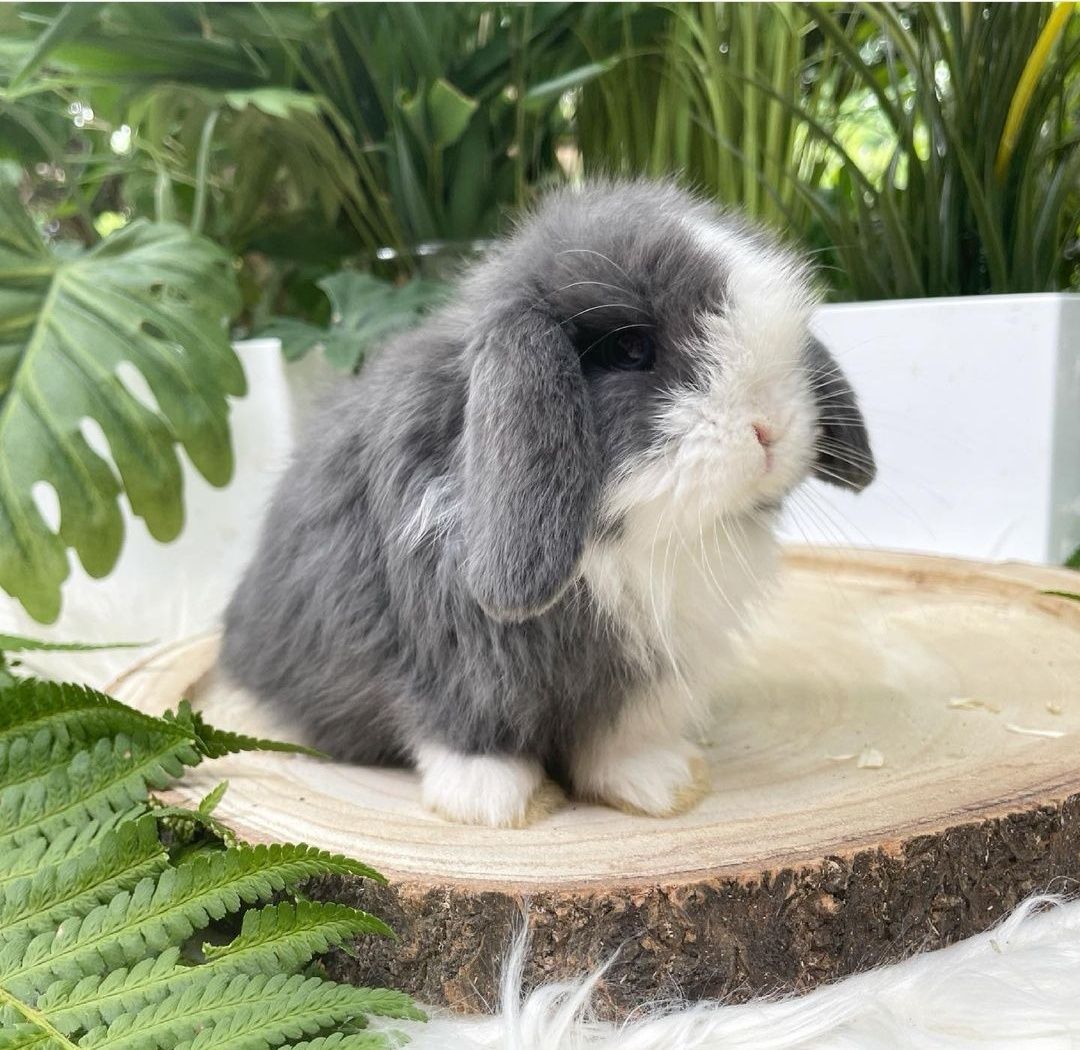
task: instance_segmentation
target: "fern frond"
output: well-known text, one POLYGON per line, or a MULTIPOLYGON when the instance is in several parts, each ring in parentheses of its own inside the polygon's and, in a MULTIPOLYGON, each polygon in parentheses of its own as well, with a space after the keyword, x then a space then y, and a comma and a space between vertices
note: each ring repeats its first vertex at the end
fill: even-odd
POLYGON ((33 934, 52 929, 66 916, 85 914, 94 907, 108 901, 119 892, 133 887, 146 877, 157 874, 165 867, 167 857, 158 837, 156 820, 149 814, 134 821, 122 824, 92 847, 50 865, 40 865, 35 872, 0 888, 0 928, 6 937, 25 930, 33 934))
POLYGON ((134 737, 161 735, 177 740, 190 735, 182 726, 146 715, 104 694, 83 686, 48 682, 36 679, 24 679, 4 691, 3 701, 0 705, 0 740, 29 735, 46 726, 57 735, 66 732, 72 740, 84 744, 121 733, 134 737))
POLYGON ((0 706, 0 1050, 176 1050, 268 1050, 298 1045, 304 1050, 383 1050, 394 1037, 359 1032, 369 1015, 423 1017, 406 996, 385 990, 358 989, 294 973, 315 955, 360 934, 390 934, 380 919, 341 904, 291 900, 265 905, 276 894, 295 896, 296 883, 327 874, 383 879, 363 864, 304 845, 206 847, 195 838, 183 860, 162 845, 162 832, 196 824, 219 828, 213 811, 226 786, 220 784, 194 812, 157 804, 149 796, 206 756, 253 748, 301 750, 213 729, 185 705, 170 719, 152 719, 91 690, 29 680, 2 687, 0 706), (183 952, 193 935, 228 915, 259 904, 244 914, 239 934, 226 946, 206 947, 202 962, 187 959, 183 952), (342 1035, 323 1034, 342 1025, 342 1035))
POLYGON ((26 834, 19 846, 0 852, 0 889, 11 880, 31 874, 90 848, 107 834, 127 821, 137 819, 142 813, 141 808, 116 814, 105 820, 88 821, 79 825, 71 825, 47 838, 34 831, 26 834))
POLYGON ((250 974, 292 972, 318 954, 322 953, 352 937, 362 934, 394 935, 386 924, 366 912, 337 903, 300 900, 295 904, 287 902, 247 911, 243 918, 241 932, 231 943, 221 946, 204 945, 204 954, 212 967, 225 967, 250 974))
POLYGON ((115 970, 105 980, 94 976, 77 981, 59 981, 51 984, 39 1001, 39 1007, 46 1008, 55 1025, 63 1031, 103 1024, 170 995, 181 994, 189 984, 201 982, 207 973, 291 974, 317 955, 360 933, 390 933, 389 928, 373 917, 343 905, 319 902, 299 902, 296 906, 285 903, 245 913, 241 933, 229 944, 219 948, 204 947, 204 955, 210 960, 205 966, 195 967, 179 965, 179 951, 175 948, 133 966, 130 970, 115 970))
POLYGON ((78 752, 63 770, 53 770, 44 776, 8 787, 0 786, 0 853, 24 841, 23 832, 48 837, 62 828, 88 820, 106 819, 145 800, 148 788, 162 788, 182 773, 183 767, 196 764, 200 758, 189 741, 161 737, 137 740, 122 736, 101 739, 89 750, 78 752))
POLYGON ((182 727, 195 738, 200 751, 205 757, 216 758, 235 753, 250 751, 266 751, 303 754, 316 757, 326 757, 324 753, 302 745, 256 737, 220 729, 207 723, 200 712, 193 710, 188 701, 181 701, 176 712, 166 711, 162 719, 182 727))
POLYGON ((84 917, 69 919, 54 934, 42 934, 29 943, 18 962, 11 963, 0 953, 0 980, 22 998, 44 991, 53 978, 76 978, 101 970, 128 965, 191 936, 197 930, 246 904, 256 903, 314 874, 346 874, 372 877, 371 869, 354 861, 301 844, 240 847, 195 856, 173 868, 167 868, 156 881, 146 878, 131 891, 121 893, 84 917))
POLYGON ((5 653, 30 651, 47 652, 87 652, 146 647, 153 642, 123 642, 101 643, 65 642, 46 641, 25 636, 0 633, 0 651, 5 653))
POLYGON ((174 1050, 181 1041, 201 1039, 200 1050, 267 1050, 287 1040, 315 1034, 328 1027, 372 1015, 421 1019, 420 1014, 405 995, 387 990, 357 988, 299 975, 222 975, 206 972, 204 978, 178 995, 173 995, 136 1013, 121 1014, 110 1026, 93 1029, 78 1043, 83 1050, 174 1050))

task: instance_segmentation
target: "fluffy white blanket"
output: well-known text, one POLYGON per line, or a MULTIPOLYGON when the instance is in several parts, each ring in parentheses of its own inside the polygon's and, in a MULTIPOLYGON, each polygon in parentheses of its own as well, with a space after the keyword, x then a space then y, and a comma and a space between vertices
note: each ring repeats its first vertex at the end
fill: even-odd
POLYGON ((410 1027, 413 1050, 742 1050, 989 1050, 1063 1050, 1080 1046, 1080 903, 1045 897, 1030 899, 994 930, 943 950, 932 952, 792 998, 741 1005, 710 1003, 666 1010, 643 1003, 639 1015, 620 1027, 597 1022, 588 1015, 592 981, 540 988, 521 1001, 516 980, 523 942, 518 942, 504 977, 504 1006, 499 1016, 480 1020, 435 1016, 427 1025, 410 1027))

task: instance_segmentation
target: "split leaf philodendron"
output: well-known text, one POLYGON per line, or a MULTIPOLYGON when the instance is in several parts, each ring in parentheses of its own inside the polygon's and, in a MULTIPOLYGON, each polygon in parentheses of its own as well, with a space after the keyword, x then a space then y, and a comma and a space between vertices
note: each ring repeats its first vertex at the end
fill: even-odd
POLYGON ((88 250, 50 250, 12 189, 0 185, 0 587, 19 600, 36 619, 52 622, 60 611, 60 588, 69 571, 67 550, 72 547, 91 576, 105 576, 116 562, 124 532, 119 500, 121 492, 157 540, 172 540, 183 526, 182 480, 176 446, 181 444, 200 473, 214 485, 226 485, 233 473, 227 398, 245 393, 244 374, 229 341, 226 322, 238 306, 235 278, 227 252, 178 225, 136 221, 88 250), (53 489, 59 518, 52 522, 34 499, 34 487, 42 481, 53 489))

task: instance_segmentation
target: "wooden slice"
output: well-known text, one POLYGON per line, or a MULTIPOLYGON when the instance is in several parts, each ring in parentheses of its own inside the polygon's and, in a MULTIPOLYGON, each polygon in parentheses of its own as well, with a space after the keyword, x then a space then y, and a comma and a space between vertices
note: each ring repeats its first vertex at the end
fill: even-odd
MULTIPOLYGON (((400 934, 398 942, 367 941, 357 959, 332 955, 329 968, 338 978, 403 987, 423 1000, 476 1011, 495 1006, 500 961, 512 931, 527 911, 532 932, 526 983, 582 975, 619 952, 602 985, 602 997, 613 1014, 655 995, 738 998, 798 989, 983 930, 1032 891, 1069 889, 1080 876, 1080 603, 1042 592, 1080 588, 1080 577, 1067 571, 868 552, 792 550, 773 615, 756 630, 724 695, 716 698, 717 722, 709 740, 714 790, 698 807, 676 819, 652 819, 576 802, 525 830, 494 830, 449 824, 421 808, 416 778, 407 771, 352 767, 298 756, 243 755, 206 765, 186 777, 177 795, 194 801, 224 777, 231 783, 218 813, 247 840, 300 840, 366 860, 390 877, 386 888, 351 880, 323 879, 315 893, 363 906, 387 918, 400 934)), ((112 688, 117 696, 155 713, 187 696, 220 726, 262 733, 284 731, 222 690, 213 671, 217 639, 205 636, 170 646, 125 672, 112 688)))

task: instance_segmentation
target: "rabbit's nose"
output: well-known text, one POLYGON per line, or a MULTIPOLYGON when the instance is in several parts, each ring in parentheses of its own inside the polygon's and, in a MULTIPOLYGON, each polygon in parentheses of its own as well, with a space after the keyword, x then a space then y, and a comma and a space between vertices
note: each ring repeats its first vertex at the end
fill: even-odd
POLYGON ((766 474, 773 468, 773 453, 772 449, 776 436, 770 425, 755 420, 751 425, 756 438, 764 453, 766 474))

